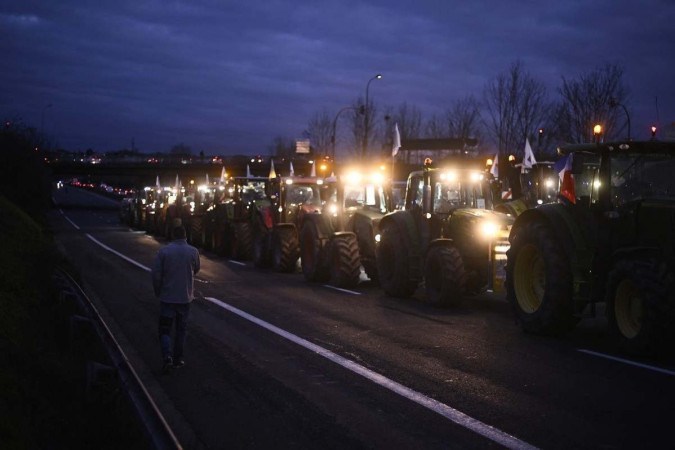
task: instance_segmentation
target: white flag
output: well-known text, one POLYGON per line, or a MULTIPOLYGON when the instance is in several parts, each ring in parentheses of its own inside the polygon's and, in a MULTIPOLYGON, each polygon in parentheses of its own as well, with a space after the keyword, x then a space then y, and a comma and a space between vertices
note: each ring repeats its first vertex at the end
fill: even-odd
POLYGON ((252 177, 250 169, 250 167, 247 163, 246 170, 246 178, 250 178, 252 177))
POLYGON ((524 156, 521 167, 521 172, 525 174, 525 169, 531 169, 536 162, 533 152, 528 139, 526 138, 525 148, 524 152, 524 156))
POLYGON ((293 165, 291 160, 290 165, 290 176, 293 177, 294 175, 294 170, 293 165))
POLYGON ((208 173, 206 173, 205 180, 206 182, 205 183, 208 187, 210 184, 210 182, 208 173))
POLYGON ((155 183, 156 188, 160 188, 161 187, 160 180, 159 176, 157 174, 156 179, 156 185, 155 183))
POLYGON ((276 173, 274 165, 273 159, 271 159, 270 171, 268 177, 269 178, 276 178, 276 173))
POLYGON ((490 169, 490 172, 496 180, 499 176, 498 165, 498 158, 499 154, 497 153, 494 158, 492 166, 490 169))
POLYGON ((176 174, 175 184, 174 188, 177 192, 180 189, 181 185, 180 181, 179 176, 180 175, 176 174))
POLYGON ((401 141, 400 134, 397 122, 395 125, 394 134, 394 138, 392 152, 392 156, 396 156, 401 146, 401 141))
POLYGON ((312 165, 311 170, 310 177, 316 177, 316 160, 312 165))
POLYGON ((226 179, 226 172, 224 164, 221 171, 220 179, 220 183, 225 183, 226 179))

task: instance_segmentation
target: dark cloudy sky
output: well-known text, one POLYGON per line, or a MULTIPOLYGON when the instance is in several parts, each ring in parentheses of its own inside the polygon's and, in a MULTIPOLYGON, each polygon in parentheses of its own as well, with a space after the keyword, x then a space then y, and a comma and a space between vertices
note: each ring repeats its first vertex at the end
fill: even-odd
POLYGON ((166 151, 179 142, 207 153, 266 153, 274 136, 300 137, 311 116, 323 110, 331 116, 364 94, 367 81, 378 72, 384 77, 370 84, 370 97, 379 105, 413 104, 427 116, 444 111, 452 101, 470 94, 481 97, 485 84, 520 59, 528 72, 548 85, 553 96, 562 76, 574 77, 608 62, 622 65, 630 92, 629 107, 634 135, 647 137, 647 127, 656 121, 657 107, 662 125, 675 122, 675 0, 555 0, 522 1, 476 0, 357 1, 347 0, 198 0, 192 1, 98 0, 0 0, 0 86, 0 116, 17 117, 44 130, 64 148, 108 151, 131 146, 132 137, 142 151, 166 151))

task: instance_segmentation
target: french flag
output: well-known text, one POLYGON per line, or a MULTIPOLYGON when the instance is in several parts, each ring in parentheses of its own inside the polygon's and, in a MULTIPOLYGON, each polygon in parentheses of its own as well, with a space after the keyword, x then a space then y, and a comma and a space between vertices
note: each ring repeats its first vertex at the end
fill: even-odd
POLYGON ((574 205, 576 203, 576 199, 574 177, 572 172, 573 154, 570 153, 556 162, 554 166, 555 169, 558 173, 561 181, 560 190, 560 194, 574 205))

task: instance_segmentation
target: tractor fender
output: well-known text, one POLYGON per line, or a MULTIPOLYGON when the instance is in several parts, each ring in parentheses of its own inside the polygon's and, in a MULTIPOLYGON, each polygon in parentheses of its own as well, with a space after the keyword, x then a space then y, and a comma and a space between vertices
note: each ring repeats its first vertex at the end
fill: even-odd
POLYGON ((427 253, 428 253, 430 249, 438 247, 449 247, 454 245, 454 243, 452 239, 448 238, 439 238, 431 241, 427 249, 427 253))
POLYGON ((297 236, 297 234, 298 232, 296 227, 295 224, 291 223, 279 223, 274 226, 274 229, 290 229, 294 231, 297 236))
POLYGON ((302 223, 311 222, 317 231, 319 239, 320 239, 322 248, 324 247, 334 233, 334 230, 329 218, 330 217, 320 214, 308 214, 305 219, 306 220, 302 223))

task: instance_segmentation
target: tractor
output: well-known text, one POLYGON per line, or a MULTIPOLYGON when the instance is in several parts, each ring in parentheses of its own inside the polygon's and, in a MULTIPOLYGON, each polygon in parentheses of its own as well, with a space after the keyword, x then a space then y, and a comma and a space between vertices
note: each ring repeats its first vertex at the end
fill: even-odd
POLYGON ((570 145, 557 149, 562 158, 559 163, 560 183, 558 202, 544 205, 525 211, 516 219, 509 238, 511 246, 507 253, 506 289, 508 299, 523 330, 535 334, 558 335, 573 329, 582 317, 597 314, 596 304, 604 303, 610 334, 620 350, 632 354, 650 354, 668 341, 672 347, 673 323, 675 319, 675 216, 675 144, 653 140, 641 142, 628 141, 608 143, 570 145))
POLYGON ((323 184, 323 179, 315 177, 302 177, 294 176, 278 177, 274 174, 266 183, 267 201, 256 201, 253 218, 254 242, 254 266, 261 268, 272 267, 275 271, 289 273, 294 272, 300 255, 300 248, 298 235, 307 214, 320 212, 322 205, 320 191, 323 184))
POLYGON ((470 168, 469 162, 457 162, 446 168, 432 168, 430 159, 426 159, 423 170, 412 172, 408 177, 404 207, 387 215, 380 222, 381 237, 377 251, 377 262, 380 284, 388 295, 405 298, 412 296, 422 281, 426 291, 426 301, 437 306, 457 306, 467 294, 475 294, 489 289, 498 291, 503 285, 506 241, 513 217, 493 210, 492 192, 483 171, 470 168))
POLYGON ((203 221, 204 246, 220 255, 239 260, 250 260, 253 254, 252 211, 257 203, 266 201, 265 186, 268 178, 248 176, 228 178, 226 185, 220 186, 216 192, 217 199, 206 211, 203 221))
POLYGON ((379 234, 379 222, 384 215, 392 209, 391 183, 384 172, 384 167, 378 167, 368 175, 357 169, 345 169, 343 175, 339 177, 332 176, 326 179, 321 191, 322 207, 321 213, 306 214, 300 232, 300 247, 302 272, 307 281, 326 282, 338 287, 354 287, 359 282, 362 264, 368 277, 372 280, 377 280, 376 253, 376 241, 379 234))
MULTIPOLYGON (((554 202, 557 200, 558 186, 558 176, 553 167, 555 163, 547 161, 548 162, 536 162, 529 168, 522 170, 519 178, 520 186, 520 197, 510 200, 506 200, 496 201, 494 210, 509 214, 515 217, 519 215, 526 210, 541 204, 554 202)), ((494 179, 491 182, 495 192, 501 191, 501 181, 494 179)))

